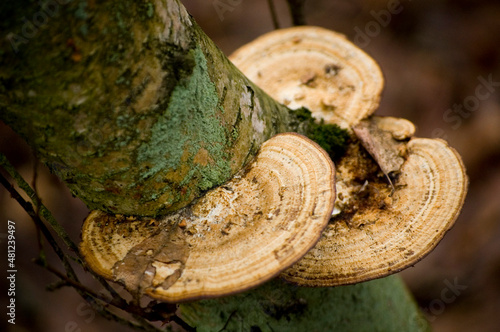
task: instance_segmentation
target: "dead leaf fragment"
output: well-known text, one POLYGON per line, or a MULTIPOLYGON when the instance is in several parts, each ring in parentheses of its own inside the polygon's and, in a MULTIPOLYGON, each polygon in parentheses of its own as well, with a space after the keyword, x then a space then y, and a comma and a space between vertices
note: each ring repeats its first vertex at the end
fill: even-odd
POLYGON ((404 162, 403 154, 404 152, 405 143, 396 140, 391 131, 381 129, 375 121, 376 117, 372 117, 361 121, 352 128, 355 134, 363 146, 369 153, 377 163, 384 174, 392 185, 391 176, 399 172, 404 162))
POLYGON ((142 296, 146 289, 160 285, 165 288, 170 287, 180 276, 187 260, 189 256, 188 244, 184 232, 176 225, 168 225, 171 227, 158 227, 157 232, 129 250, 124 258, 113 265, 113 279, 122 283, 133 295, 142 296))

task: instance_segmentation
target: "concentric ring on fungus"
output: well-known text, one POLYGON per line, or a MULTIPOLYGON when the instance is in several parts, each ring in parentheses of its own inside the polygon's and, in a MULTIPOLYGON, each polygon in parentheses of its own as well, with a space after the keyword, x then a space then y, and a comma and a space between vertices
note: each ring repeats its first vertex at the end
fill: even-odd
POLYGON ((133 220, 129 218, 112 216, 96 211, 92 212, 83 224, 81 250, 92 269, 104 277, 121 283, 136 296, 146 294, 163 301, 176 302, 200 298, 221 296, 245 290, 272 278, 301 258, 316 244, 331 215, 335 198, 334 167, 326 152, 315 143, 297 133, 279 134, 263 143, 254 161, 244 170, 227 183, 210 191, 191 205, 160 220, 133 220))
POLYGON ((239 48, 229 58, 248 78, 275 99, 293 109, 306 106, 317 119, 325 119, 325 123, 334 123, 344 128, 348 128, 374 112, 378 105, 384 82, 380 69, 376 62, 359 48, 347 40, 344 35, 318 27, 300 26, 272 31, 239 48))
MULTIPOLYGON (((344 188, 350 186, 351 193, 344 193, 343 201, 349 200, 348 196, 354 194, 356 198, 342 207, 343 211, 331 219, 318 244, 303 258, 280 275, 288 281, 306 286, 333 286, 351 284, 385 276, 399 271, 416 263, 432 250, 450 228, 458 216, 465 198, 468 182, 460 156, 442 140, 436 139, 414 138, 407 143, 407 158, 395 183, 395 192, 391 195, 387 185, 375 180, 366 182, 360 187, 352 184, 360 181, 356 176, 352 164, 361 161, 345 160, 351 158, 368 158, 349 155, 337 165, 338 174, 337 183, 344 188)), ((340 196, 343 190, 338 188, 340 196)))

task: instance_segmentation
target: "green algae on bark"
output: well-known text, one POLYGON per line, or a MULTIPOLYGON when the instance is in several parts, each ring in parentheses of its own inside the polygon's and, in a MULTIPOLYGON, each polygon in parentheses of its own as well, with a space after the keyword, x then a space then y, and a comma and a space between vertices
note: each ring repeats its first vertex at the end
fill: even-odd
POLYGON ((228 180, 251 159, 263 142, 277 133, 296 129, 291 124, 293 116, 287 108, 275 102, 239 72, 196 24, 178 1, 136 1, 126 0, 92 4, 82 1, 66 1, 58 6, 58 12, 39 28, 35 37, 13 48, 9 37, 23 33, 23 12, 29 18, 46 7, 30 2, 18 4, 26 7, 24 12, 12 4, 2 6, 14 17, 6 17, 2 24, 8 28, 0 32, 0 118, 24 138, 44 161, 89 208, 130 215, 153 216, 180 208, 207 190, 228 180))
POLYGON ((237 295, 216 299, 204 300, 180 305, 179 309, 184 320, 199 332, 218 331, 259 331, 266 332, 279 331, 300 332, 304 331, 315 332, 329 331, 346 332, 350 331, 363 332, 382 331, 387 332, 398 331, 417 332, 431 331, 429 326, 400 278, 393 276, 354 285, 331 288, 311 288, 294 286, 277 279, 267 283, 253 290, 237 295))

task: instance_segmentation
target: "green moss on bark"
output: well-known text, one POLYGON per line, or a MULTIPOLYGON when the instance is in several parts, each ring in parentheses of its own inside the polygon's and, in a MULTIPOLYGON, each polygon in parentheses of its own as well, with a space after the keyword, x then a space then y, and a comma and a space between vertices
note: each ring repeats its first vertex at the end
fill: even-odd
MULTIPOLYGON (((137 162, 152 165, 141 175, 145 178, 181 168, 186 163, 192 166, 180 181, 180 185, 186 184, 194 177, 199 177, 198 190, 205 190, 228 180, 231 173, 227 153, 227 141, 224 127, 221 123, 218 106, 218 98, 214 85, 208 75, 206 60, 201 50, 197 48, 189 52, 194 65, 191 75, 180 81, 171 94, 167 109, 158 119, 151 129, 151 138, 139 146, 137 154, 137 162), (188 155, 187 159, 182 157, 188 155), (198 161, 195 156, 199 156, 198 161)), ((173 188, 165 188, 166 191, 173 188)))
POLYGON ((430 331, 429 327, 401 280, 396 276, 358 284, 333 288, 309 288, 293 286, 276 279, 254 290, 220 299, 204 300, 180 306, 182 317, 199 332, 220 331, 254 331, 271 332, 276 331, 299 332, 320 332, 327 331, 346 332, 350 331, 363 332, 401 332, 417 332, 430 331))
MULTIPOLYGON (((0 118, 26 139, 40 157, 89 208, 130 215, 152 216, 166 213, 186 205, 204 191, 227 180, 247 163, 266 139, 279 132, 290 130, 288 109, 277 103, 257 88, 233 66, 176 1, 155 2, 123 0, 89 5, 84 1, 72 1, 58 7, 60 11, 26 44, 20 44, 16 54, 11 48, 5 31, 0 31, 1 68, 0 75, 0 118)), ((12 19, 11 31, 22 34, 24 22, 12 19)), ((41 8, 30 2, 28 12, 33 13, 41 8)), ((13 5, 5 7, 13 14, 22 14, 13 5)))
POLYGON ((297 127, 297 130, 317 143, 330 155, 331 159, 335 162, 345 153, 349 140, 349 133, 335 124, 325 124, 323 120, 318 121, 312 117, 311 113, 306 107, 302 107, 295 110, 291 110, 290 113, 293 119, 292 124, 297 127))

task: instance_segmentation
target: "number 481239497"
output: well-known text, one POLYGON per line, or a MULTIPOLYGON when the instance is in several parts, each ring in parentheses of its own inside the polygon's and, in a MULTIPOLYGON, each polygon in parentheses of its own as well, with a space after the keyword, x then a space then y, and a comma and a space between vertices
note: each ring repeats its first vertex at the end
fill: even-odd
POLYGON ((8 231, 7 229, 8 237, 8 243, 7 241, 8 249, 8 256, 9 268, 14 270, 15 266, 15 222, 9 220, 8 223, 8 231))

